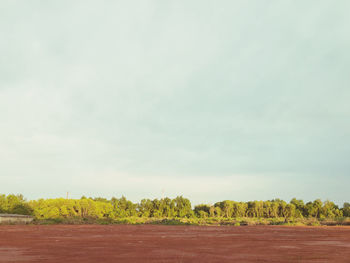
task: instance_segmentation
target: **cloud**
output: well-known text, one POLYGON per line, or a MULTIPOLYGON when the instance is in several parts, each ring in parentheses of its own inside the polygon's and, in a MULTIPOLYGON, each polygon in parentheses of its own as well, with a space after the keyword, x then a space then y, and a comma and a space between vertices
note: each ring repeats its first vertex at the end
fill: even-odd
POLYGON ((209 185, 221 190, 208 195, 208 200, 224 198, 246 198, 247 192, 256 199, 284 193, 277 190, 282 187, 286 193, 307 177, 306 198, 317 196, 313 181, 320 181, 325 196, 334 196, 339 200, 345 199, 346 191, 339 193, 332 187, 326 189, 333 180, 348 180, 348 165, 350 126, 347 121, 350 114, 348 81, 348 71, 350 60, 347 50, 350 40, 347 31, 350 22, 346 11, 349 3, 345 1, 334 3, 323 1, 304 3, 292 1, 264 3, 260 1, 224 1, 219 4, 208 2, 171 2, 125 3, 109 2, 102 5, 93 1, 49 3, 34 2, 4 2, 0 17, 0 29, 7 40, 0 43, 0 51, 4 56, 0 63, 0 156, 4 163, 0 167, 0 182, 12 191, 21 191, 35 197, 38 188, 43 194, 53 180, 57 189, 46 194, 65 192, 67 188, 79 188, 79 194, 85 191, 77 182, 82 181, 86 188, 101 194, 111 194, 110 186, 132 198, 139 198, 141 193, 151 196, 160 180, 174 194, 183 192, 198 200, 204 198, 209 185), (149 190, 143 190, 138 186, 131 187, 134 182, 149 183, 149 190), (25 187, 17 188, 18 177, 27 182, 25 187), (99 185, 99 175, 111 183, 102 183, 98 190, 94 185, 99 185), (236 189, 235 180, 243 187, 235 194, 229 189, 236 189), (245 189, 254 189, 255 196, 245 189), (199 188, 191 189, 196 181, 199 188))

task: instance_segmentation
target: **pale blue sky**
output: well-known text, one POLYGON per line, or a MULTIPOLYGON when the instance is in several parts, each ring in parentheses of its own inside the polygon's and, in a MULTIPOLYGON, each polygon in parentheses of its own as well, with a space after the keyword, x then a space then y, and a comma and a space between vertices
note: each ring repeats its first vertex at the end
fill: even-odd
POLYGON ((0 1, 0 193, 22 193, 29 199, 64 196, 68 190, 72 197, 89 196, 126 196, 135 202, 143 198, 184 195, 196 203, 206 202, 211 203, 225 199, 238 200, 264 200, 278 197, 288 201, 293 197, 311 200, 318 198, 335 200, 338 204, 349 201, 350 169, 350 73, 350 15, 350 1, 261 1, 43 1, 0 1))

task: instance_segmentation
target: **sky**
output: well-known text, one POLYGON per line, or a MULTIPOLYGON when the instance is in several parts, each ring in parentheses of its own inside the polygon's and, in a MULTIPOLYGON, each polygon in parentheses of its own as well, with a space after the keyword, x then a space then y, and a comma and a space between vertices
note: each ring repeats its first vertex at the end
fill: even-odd
POLYGON ((350 33, 350 2, 346 0, 281 1, 277 0, 227 1, 162 1, 70 1, 15 1, 3 0, 0 6, 0 194, 21 193, 28 199, 65 197, 67 191, 72 199, 87 196, 119 197, 123 195, 134 201, 149 198, 185 196, 195 203, 214 203, 225 199, 241 201, 281 198, 288 201, 294 197, 310 201, 318 198, 332 200, 341 205, 350 199, 349 191, 350 179, 350 33))

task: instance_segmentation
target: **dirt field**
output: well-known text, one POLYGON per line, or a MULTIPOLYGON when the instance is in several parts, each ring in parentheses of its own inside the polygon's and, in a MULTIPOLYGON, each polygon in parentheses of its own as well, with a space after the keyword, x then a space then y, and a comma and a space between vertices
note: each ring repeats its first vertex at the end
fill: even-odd
POLYGON ((227 226, 215 227, 191 226, 119 225, 64 225, 38 226, 34 225, 10 226, 2 225, 0 229, 0 262, 350 262, 350 227, 300 227, 254 226, 232 227, 227 226))

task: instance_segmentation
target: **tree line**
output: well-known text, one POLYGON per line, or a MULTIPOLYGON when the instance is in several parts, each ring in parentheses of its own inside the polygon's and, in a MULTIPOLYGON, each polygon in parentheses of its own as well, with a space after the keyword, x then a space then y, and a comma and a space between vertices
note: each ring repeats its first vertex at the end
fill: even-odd
POLYGON ((344 203, 342 208, 338 207, 334 202, 330 201, 323 202, 319 199, 312 202, 303 203, 305 201, 294 198, 288 203, 279 199, 264 201, 257 201, 239 202, 227 200, 215 203, 214 205, 203 204, 192 207, 190 200, 181 196, 175 198, 147 199, 142 199, 139 203, 134 203, 124 197, 107 199, 98 197, 98 198, 65 199, 63 198, 30 200, 29 202, 21 195, 12 195, 0 195, 0 213, 23 214, 31 215, 38 219, 79 218, 89 218, 112 219, 133 217, 166 218, 239 218, 247 217, 254 218, 315 218, 320 219, 329 218, 350 217, 350 203, 344 203))

